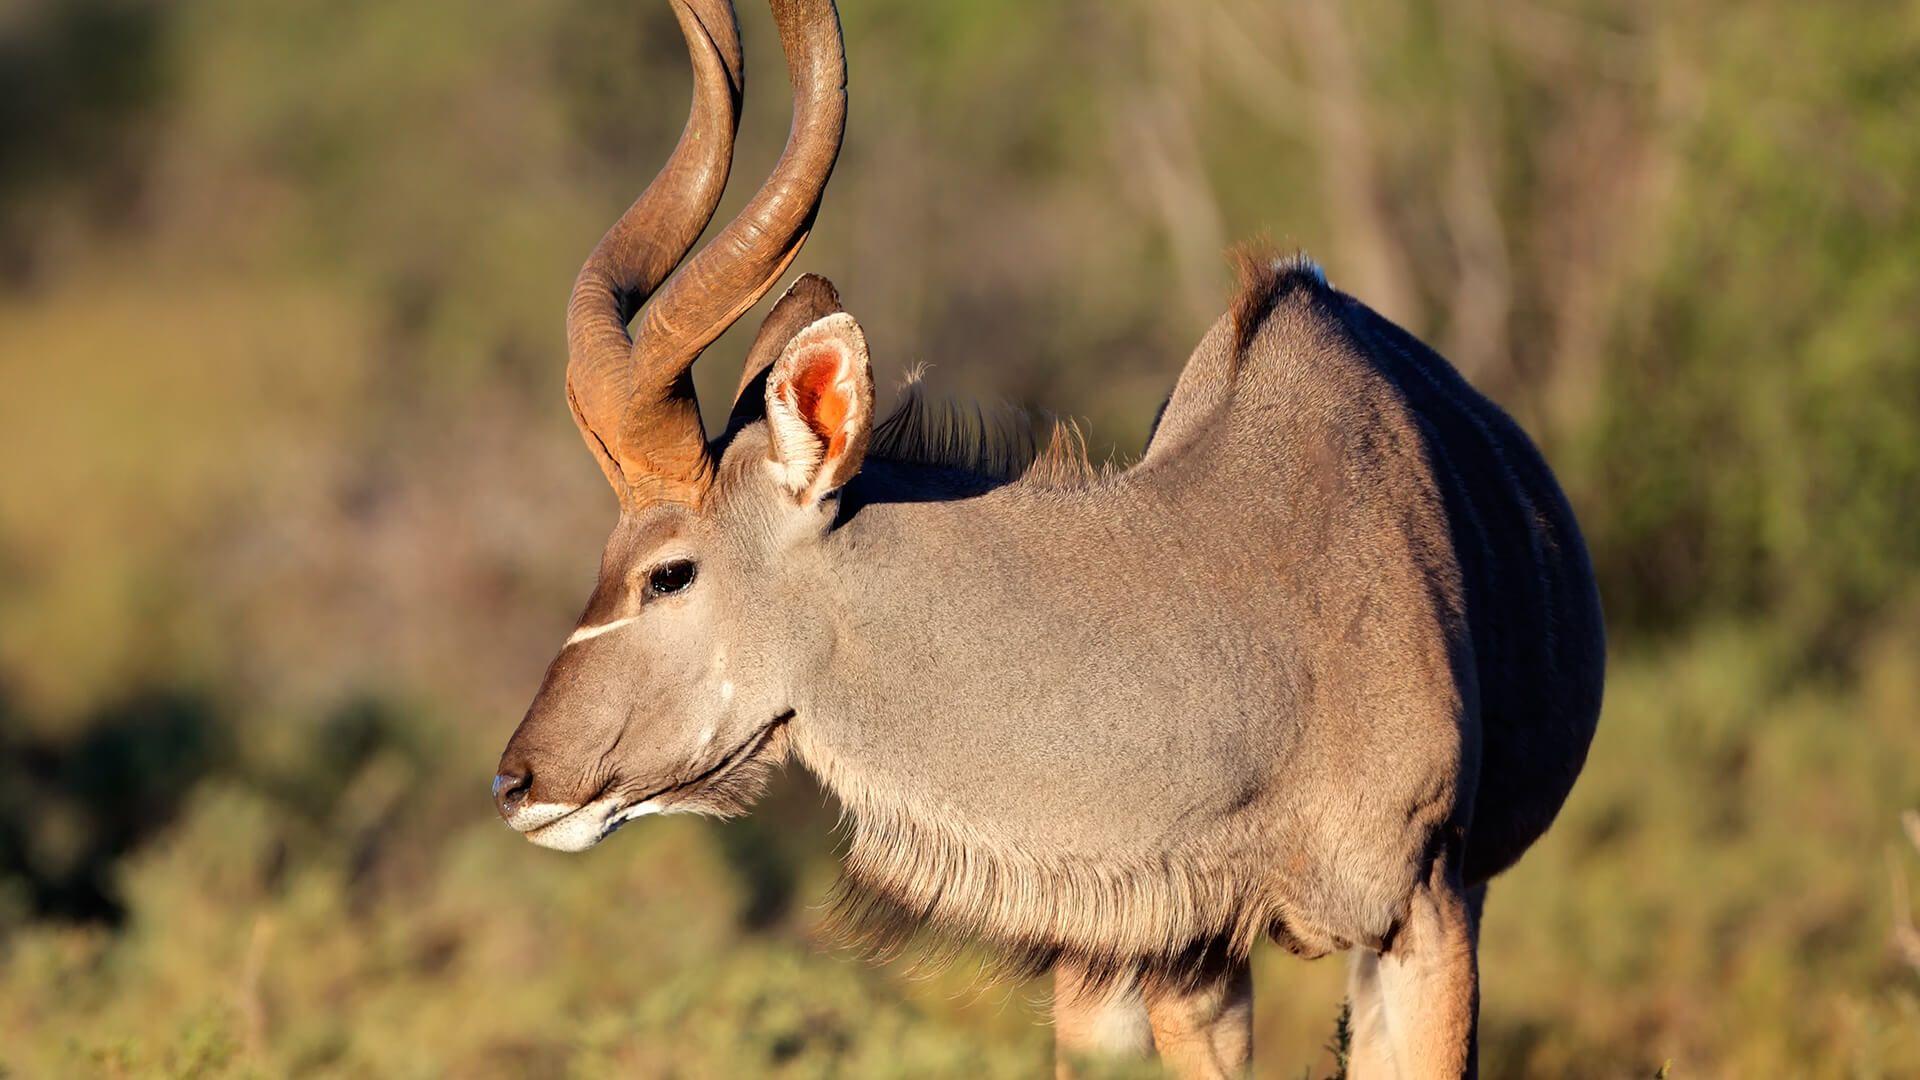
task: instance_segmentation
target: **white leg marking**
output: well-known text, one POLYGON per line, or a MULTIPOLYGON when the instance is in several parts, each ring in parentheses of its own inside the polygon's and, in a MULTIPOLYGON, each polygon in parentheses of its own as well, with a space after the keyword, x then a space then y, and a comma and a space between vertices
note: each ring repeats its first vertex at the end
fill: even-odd
POLYGON ((1152 1048, 1152 1036, 1147 1010, 1137 989, 1115 995, 1094 1010, 1086 1033, 1090 1049, 1114 1055, 1124 1055, 1143 1052, 1152 1048))

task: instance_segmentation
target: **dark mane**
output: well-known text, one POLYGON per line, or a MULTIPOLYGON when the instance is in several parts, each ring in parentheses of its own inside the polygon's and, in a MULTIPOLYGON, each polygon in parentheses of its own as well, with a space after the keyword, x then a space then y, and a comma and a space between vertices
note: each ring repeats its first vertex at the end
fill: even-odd
MULTIPOLYGON (((1030 413, 1009 405, 987 407, 928 396, 918 368, 900 389, 900 403, 874 427, 874 441, 868 452, 878 459, 955 471, 997 484, 1029 484, 1046 488, 1086 488, 1117 473, 1112 465, 1094 465, 1087 455, 1087 437, 1072 420, 1030 413)), ((1267 244, 1249 244, 1234 253, 1241 281, 1229 312, 1235 335, 1235 353, 1242 354, 1276 305, 1297 288, 1328 291, 1327 275, 1303 252, 1277 257, 1267 244)))
POLYGON ((1085 488, 1112 473, 1109 466, 1095 466, 1089 459, 1084 435, 1074 421, 1036 415, 1008 406, 990 408, 928 397, 918 370, 910 373, 898 404, 874 429, 869 451, 876 458, 900 463, 956 470, 997 483, 1018 483, 1051 488, 1085 488))
POLYGON ((1323 270, 1303 252, 1298 251, 1286 256, 1276 256, 1270 244, 1257 242, 1238 247, 1233 253, 1239 280, 1239 288, 1230 310, 1231 324, 1235 334, 1235 354, 1244 353, 1264 320, 1280 300, 1297 288, 1329 289, 1323 270))
MULTIPOLYGON (((880 460, 954 470, 996 484, 1018 483, 1045 488, 1084 489, 1116 473, 1112 465, 1091 463, 1084 434, 1075 422, 1005 406, 993 408, 928 397, 918 369, 909 374, 898 405, 874 427, 869 454, 880 460)), ((1330 288, 1320 267, 1302 252, 1277 257, 1269 244, 1244 245, 1233 253, 1241 282, 1229 311, 1237 354, 1244 353, 1263 322, 1283 298, 1299 288, 1326 291, 1330 288)))

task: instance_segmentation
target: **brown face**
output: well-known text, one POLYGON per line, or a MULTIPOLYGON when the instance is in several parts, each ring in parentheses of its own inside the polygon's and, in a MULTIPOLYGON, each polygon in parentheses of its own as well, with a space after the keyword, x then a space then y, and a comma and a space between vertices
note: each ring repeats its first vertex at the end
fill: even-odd
POLYGON ((830 606, 822 595, 821 541, 833 518, 833 494, 857 469, 870 429, 872 392, 864 340, 851 317, 841 313, 819 320, 793 337, 768 377, 767 419, 748 426, 733 439, 701 508, 666 502, 623 512, 603 557, 598 583, 578 626, 550 666, 537 696, 509 743, 492 786, 497 807, 508 824, 542 846, 573 851, 588 848, 634 817, 663 812, 739 813, 751 803, 786 752, 785 724, 793 715, 794 690, 831 644, 830 606))
POLYGON ((502 758, 492 789, 502 817, 537 843, 573 851, 590 846, 632 817, 667 811, 735 812, 747 805, 782 752, 794 681, 826 637, 808 585, 831 513, 828 494, 858 467, 872 398, 864 342, 825 281, 805 276, 775 305, 749 355, 749 386, 778 352, 766 379, 766 415, 735 405, 736 434, 723 461, 711 459, 687 373, 695 359, 782 276, 808 234, 840 146, 846 107, 844 55, 834 0, 774 0, 772 7, 793 82, 794 120, 786 149, 765 183, 707 247, 680 265, 714 214, 727 181, 745 71, 730 0, 674 0, 694 71, 693 98, 684 135, 662 171, 595 247, 576 279, 568 307, 567 399, 575 421, 624 506, 585 615, 555 660, 502 758))
POLYGON ((634 816, 674 810, 735 810, 736 779, 756 779, 750 765, 773 739, 786 710, 776 699, 742 702, 740 662, 760 667, 714 632, 724 606, 738 598, 725 579, 739 579, 739 567, 715 550, 701 517, 674 504, 623 516, 609 541, 598 583, 578 626, 552 662, 538 694, 503 755, 493 789, 506 822, 541 845, 567 850, 583 850, 634 816))

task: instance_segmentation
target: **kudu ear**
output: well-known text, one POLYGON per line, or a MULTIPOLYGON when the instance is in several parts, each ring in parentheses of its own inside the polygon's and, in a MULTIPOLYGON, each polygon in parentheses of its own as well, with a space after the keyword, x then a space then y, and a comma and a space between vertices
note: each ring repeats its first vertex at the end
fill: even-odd
POLYGON ((867 346, 859 324, 844 311, 814 321, 792 337, 768 374, 765 397, 772 456, 784 483, 802 503, 810 503, 846 484, 859 469, 872 431, 874 393, 867 346))
POLYGON ((727 439, 749 424, 762 419, 765 414, 766 385, 773 366, 788 343, 802 330, 819 319, 843 310, 837 291, 830 281, 816 274, 802 274, 772 308, 762 323, 748 351, 740 384, 736 390, 727 428, 727 439))

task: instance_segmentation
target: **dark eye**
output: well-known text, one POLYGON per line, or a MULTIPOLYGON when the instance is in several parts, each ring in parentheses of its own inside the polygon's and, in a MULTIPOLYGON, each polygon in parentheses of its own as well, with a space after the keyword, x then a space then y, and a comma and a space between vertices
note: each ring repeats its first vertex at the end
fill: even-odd
POLYGON ((680 559, 664 563, 652 569, 648 577, 648 592, 654 596, 665 596, 680 592, 691 585, 696 575, 696 566, 691 560, 680 559))

